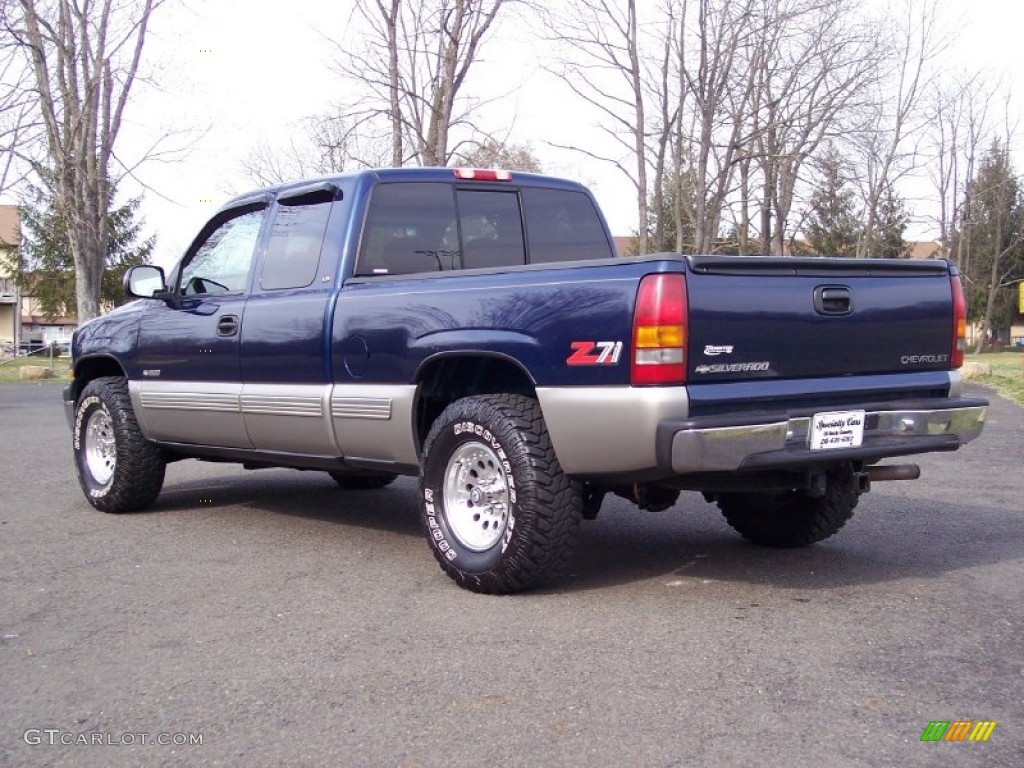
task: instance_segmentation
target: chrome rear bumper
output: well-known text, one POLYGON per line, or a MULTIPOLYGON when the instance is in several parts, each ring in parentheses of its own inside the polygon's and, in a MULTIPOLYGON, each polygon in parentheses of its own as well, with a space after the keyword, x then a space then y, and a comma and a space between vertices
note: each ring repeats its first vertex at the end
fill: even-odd
MULTIPOLYGON (((872 461, 887 457, 956 449, 979 436, 984 426, 988 402, 981 399, 944 401, 933 406, 891 410, 867 406, 863 441, 860 447, 811 450, 809 446, 811 414, 759 414, 748 423, 736 423, 736 418, 715 422, 715 418, 661 422, 658 432, 658 461, 660 468, 677 474, 793 467, 852 460, 872 461)), ((844 405, 843 410, 855 409, 844 405)))

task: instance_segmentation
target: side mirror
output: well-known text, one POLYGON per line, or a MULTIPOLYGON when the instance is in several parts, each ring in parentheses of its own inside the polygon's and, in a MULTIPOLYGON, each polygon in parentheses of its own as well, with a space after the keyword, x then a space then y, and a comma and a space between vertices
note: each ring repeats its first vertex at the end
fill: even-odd
POLYGON ((158 294, 167 292, 164 272, 162 268, 151 265, 138 265, 132 267, 125 273, 123 283, 125 293, 130 297, 139 298, 161 298, 158 294))

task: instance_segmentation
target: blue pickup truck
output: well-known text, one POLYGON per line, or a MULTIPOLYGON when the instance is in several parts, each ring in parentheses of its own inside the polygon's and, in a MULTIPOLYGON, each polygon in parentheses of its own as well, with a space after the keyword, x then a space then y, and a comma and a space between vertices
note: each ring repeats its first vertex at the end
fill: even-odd
POLYGON ((400 475, 419 476, 424 533, 442 569, 462 587, 486 593, 512 592, 549 582, 565 570, 584 519, 595 517, 606 493, 618 494, 651 511, 670 508, 682 490, 701 492, 740 534, 756 543, 790 548, 818 542, 842 528, 873 481, 915 478, 916 464, 879 464, 885 458, 956 449, 980 434, 988 402, 960 394, 966 310, 956 269, 944 261, 810 259, 666 254, 620 259, 591 193, 576 183, 536 175, 471 169, 392 169, 358 172, 262 190, 233 199, 206 224, 170 275, 153 266, 136 267, 125 276, 126 291, 137 300, 79 328, 73 340, 73 379, 64 392, 78 476, 89 503, 103 512, 127 512, 151 506, 161 491, 166 463, 188 458, 328 472, 343 489, 380 489, 400 475))

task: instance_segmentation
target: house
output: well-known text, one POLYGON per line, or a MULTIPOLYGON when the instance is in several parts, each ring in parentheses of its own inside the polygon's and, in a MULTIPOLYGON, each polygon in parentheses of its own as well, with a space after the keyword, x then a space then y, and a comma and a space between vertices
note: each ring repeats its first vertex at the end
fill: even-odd
POLYGON ((69 348, 74 330, 77 328, 77 318, 68 316, 50 317, 42 315, 39 311, 35 301, 32 297, 22 296, 22 310, 20 319, 21 329, 20 337, 21 349, 28 352, 36 351, 55 344, 65 350, 69 348))
MULTIPOLYGON (((12 354, 20 341, 21 299, 20 292, 4 261, 0 259, 0 356, 12 354)), ((0 245, 17 249, 20 243, 18 209, 15 205, 0 205, 0 245)))
POLYGON ((1024 280, 1017 285, 1018 295, 1017 313, 1012 321, 1010 333, 1010 340, 1013 345, 1017 347, 1024 347, 1024 280))
MULTIPOLYGON (((16 351, 29 352, 40 350, 54 343, 64 347, 70 344, 72 334, 78 324, 75 317, 47 317, 42 314, 37 301, 21 292, 8 265, 4 260, 0 260, 0 357, 13 355, 16 351)), ((20 242, 19 215, 17 205, 0 205, 0 245, 18 249, 20 242)))
POLYGON ((907 258, 912 259, 923 259, 942 258, 942 246, 941 241, 911 241, 906 243, 908 250, 907 258))
POLYGON ((635 235, 624 236, 618 235, 613 237, 614 244, 617 256, 622 257, 636 254, 638 239, 635 235))

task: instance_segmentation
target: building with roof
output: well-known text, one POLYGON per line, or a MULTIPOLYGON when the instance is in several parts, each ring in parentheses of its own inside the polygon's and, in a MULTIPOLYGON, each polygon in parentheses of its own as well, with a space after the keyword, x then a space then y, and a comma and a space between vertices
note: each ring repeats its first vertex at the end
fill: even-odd
MULTIPOLYGON (((13 354, 17 348, 21 335, 20 329, 21 311, 21 295, 15 280, 4 260, 0 260, 0 355, 13 354)), ((0 246, 17 250, 20 243, 19 219, 17 205, 0 205, 0 246)))
MULTIPOLYGON (((0 356, 10 356, 19 351, 30 352, 42 349, 53 343, 65 347, 70 344, 73 332, 77 326, 77 319, 73 317, 48 317, 43 315, 36 300, 20 291, 7 259, 0 259, 0 356)), ((0 205, 0 246, 12 248, 17 252, 20 245, 19 211, 16 205, 0 205)))

